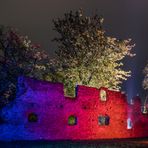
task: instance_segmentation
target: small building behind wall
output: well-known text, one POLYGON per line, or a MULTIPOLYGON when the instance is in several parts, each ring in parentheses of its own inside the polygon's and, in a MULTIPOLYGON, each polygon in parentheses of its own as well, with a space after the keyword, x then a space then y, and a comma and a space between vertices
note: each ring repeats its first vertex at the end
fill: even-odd
POLYGON ((148 133, 145 131, 148 131, 148 114, 141 114, 141 105, 138 97, 135 99, 135 103, 131 105, 128 104, 125 95, 118 91, 109 90, 103 87, 99 89, 90 87, 82 86, 78 86, 77 92, 77 96, 74 98, 64 97, 63 84, 59 83, 54 83, 43 81, 33 79, 25 77, 20 77, 18 81, 18 87, 17 98, 13 102, 3 109, 1 115, 5 122, 0 125, 0 140, 37 140, 41 139, 46 140, 84 140, 99 139, 122 138, 148 137, 148 133))

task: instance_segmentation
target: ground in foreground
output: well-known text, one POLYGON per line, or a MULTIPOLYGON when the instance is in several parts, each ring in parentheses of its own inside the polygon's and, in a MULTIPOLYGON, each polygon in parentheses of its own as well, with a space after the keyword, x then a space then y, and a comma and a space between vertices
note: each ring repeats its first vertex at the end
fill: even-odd
POLYGON ((1 141, 0 144, 0 148, 120 148, 148 148, 148 138, 140 138, 135 139, 120 139, 104 140, 86 141, 19 141, 5 142, 1 141))

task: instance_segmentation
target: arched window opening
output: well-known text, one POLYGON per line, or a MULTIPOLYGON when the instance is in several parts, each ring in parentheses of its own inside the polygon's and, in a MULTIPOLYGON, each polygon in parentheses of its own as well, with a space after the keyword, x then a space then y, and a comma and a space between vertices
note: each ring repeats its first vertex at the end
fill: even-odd
POLYGON ((130 118, 128 118, 127 121, 127 129, 132 129, 132 122, 130 118))
POLYGON ((105 90, 100 90, 100 100, 103 101, 107 101, 107 94, 105 90))
POLYGON ((142 114, 148 115, 148 107, 147 109, 146 105, 142 105, 144 106, 141 106, 141 110, 142 114))

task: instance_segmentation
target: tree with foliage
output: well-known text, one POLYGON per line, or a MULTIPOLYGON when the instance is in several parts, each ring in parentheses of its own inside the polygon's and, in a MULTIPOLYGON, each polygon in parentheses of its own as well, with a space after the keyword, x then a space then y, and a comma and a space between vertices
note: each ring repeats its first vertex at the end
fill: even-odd
MULTIPOLYGON (((148 64, 147 64, 143 71, 143 72, 145 75, 144 79, 142 84, 144 89, 147 91, 148 91, 148 64)), ((143 108, 143 113, 144 113, 148 114, 148 110, 147 105, 148 101, 147 103, 148 99, 148 94, 146 94, 146 97, 144 101, 144 104, 142 110, 143 108)))
POLYGON ((54 60, 54 65, 56 65, 53 75, 55 80, 59 80, 60 76, 60 81, 64 82, 65 86, 70 89, 67 90, 70 91, 76 84, 80 84, 95 87, 106 87, 112 89, 120 89, 120 84, 130 76, 131 72, 123 70, 122 67, 123 65, 122 60, 127 56, 133 57, 134 55, 130 50, 135 46, 130 44, 131 40, 130 39, 126 40, 121 40, 107 36, 102 26, 103 22, 103 18, 97 16, 99 15, 94 15, 90 17, 85 16, 84 12, 81 10, 74 12, 70 11, 69 13, 65 13, 64 17, 53 21, 54 25, 54 30, 58 32, 59 36, 53 39, 58 45, 58 49, 56 52, 56 63, 54 60))
POLYGON ((148 63, 144 69, 143 73, 145 74, 145 77, 143 81, 143 88, 146 90, 148 90, 148 63))
POLYGON ((21 75, 33 77, 40 79, 42 79, 44 74, 46 71, 46 64, 44 63, 48 63, 48 57, 44 50, 41 49, 39 45, 31 43, 27 36, 23 36, 18 33, 15 29, 8 27, 0 26, 0 108, 4 106, 8 103, 15 98, 16 87, 17 77, 21 75))
MULTIPOLYGON (((145 75, 144 79, 142 84, 144 89, 147 91, 148 91, 148 64, 147 64, 143 71, 143 72, 145 75)), ((148 100, 148 93, 145 100, 145 104, 148 100)))

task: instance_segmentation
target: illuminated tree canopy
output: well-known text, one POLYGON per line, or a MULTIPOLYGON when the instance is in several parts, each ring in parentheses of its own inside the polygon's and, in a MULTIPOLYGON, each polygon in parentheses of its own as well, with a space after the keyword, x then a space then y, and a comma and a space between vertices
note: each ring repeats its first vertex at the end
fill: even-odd
POLYGON ((23 75, 46 80, 64 83, 66 90, 65 88, 67 94, 70 94, 74 88, 76 84, 90 86, 99 88, 100 87, 106 87, 112 89, 120 89, 120 84, 130 76, 131 72, 122 69, 123 64, 122 60, 127 56, 132 57, 136 54, 131 53, 131 49, 135 46, 130 44, 131 40, 130 39, 126 40, 121 40, 111 37, 107 36, 103 27, 103 18, 95 14, 94 16, 87 17, 82 10, 74 12, 70 11, 69 13, 65 13, 64 17, 53 21, 54 25, 54 30, 58 32, 59 36, 53 39, 57 44, 56 57, 50 61, 46 52, 37 44, 32 44, 28 37, 23 36, 14 29, 9 27, 0 26, 0 93, 0 105, 4 105, 8 103, 15 98, 15 95, 17 78, 19 75, 23 75))
POLYGON ((23 75, 32 77, 40 79, 42 79, 44 72, 45 74, 46 68, 46 64, 48 60, 48 57, 44 50, 40 49, 40 46, 36 44, 32 44, 30 40, 29 40, 27 36, 23 36, 18 33, 15 29, 8 27, 0 26, 0 107, 4 106, 8 103, 15 98, 16 86, 17 78, 19 75, 23 75))
POLYGON ((143 88, 146 90, 148 90, 148 64, 147 64, 143 72, 144 72, 145 76, 145 77, 143 81, 143 88))
MULTIPOLYGON (((147 91, 148 91, 148 64, 147 64, 144 69, 143 72, 145 75, 144 79, 142 84, 144 89, 147 91)), ((143 111, 144 113, 148 113, 148 108, 146 106, 148 102, 147 103, 148 99, 148 94, 146 94, 146 97, 144 102, 143 111)))
POLYGON ((65 13, 64 17, 53 21, 54 25, 54 30, 58 32, 59 36, 54 39, 58 46, 58 50, 56 52, 56 58, 52 65, 56 65, 56 66, 53 76, 52 74, 53 79, 59 79, 58 77, 60 76, 60 81, 64 82, 65 86, 69 87, 73 87, 77 84, 80 84, 95 87, 106 87, 112 89, 120 89, 120 84, 130 76, 131 72, 123 70, 122 66, 123 66, 122 60, 127 56, 133 57, 134 55, 130 50, 135 46, 130 44, 131 40, 130 39, 126 40, 121 40, 111 37, 107 36, 103 27, 103 18, 97 16, 99 15, 94 15, 90 17, 86 16, 82 10, 74 12, 70 11, 69 13, 65 13))

